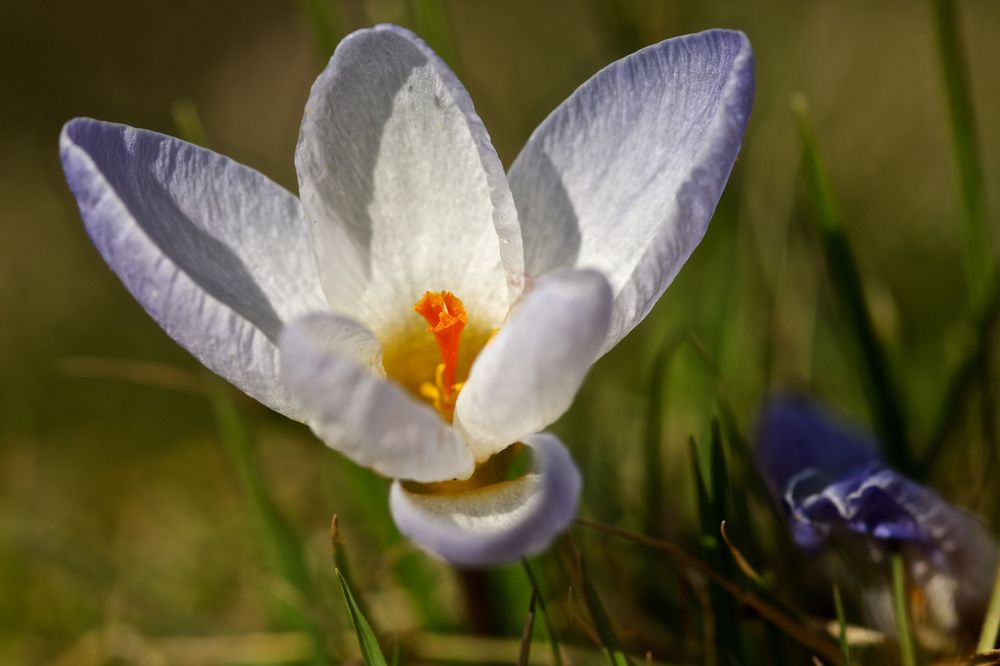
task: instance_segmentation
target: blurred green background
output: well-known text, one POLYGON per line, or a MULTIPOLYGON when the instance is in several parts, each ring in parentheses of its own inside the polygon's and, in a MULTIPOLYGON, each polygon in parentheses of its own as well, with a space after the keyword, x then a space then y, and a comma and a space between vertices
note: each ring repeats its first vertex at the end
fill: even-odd
MULTIPOLYGON (((428 663, 443 662, 448 638, 489 631, 510 637, 485 656, 513 664, 529 592, 519 567, 474 578, 460 576, 400 540, 387 516, 384 482, 330 451, 299 426, 233 394, 271 496, 301 539, 315 597, 306 600, 273 570, 233 458, 222 444, 199 366, 149 319, 105 266, 85 234, 58 164, 57 137, 64 121, 82 115, 178 134, 171 111, 178 98, 194 102, 213 147, 295 191, 292 159, 302 108, 324 58, 308 3, 249 0, 238 2, 71 0, 59 3, 6 2, 0 25, 0 663, 277 663, 310 653, 297 621, 274 611, 275 601, 304 611, 327 638, 334 662, 356 652, 330 558, 328 524, 337 512, 355 587, 379 633, 428 663), (481 590, 486 610, 469 607, 470 590, 481 590)), ((706 239, 647 321, 593 370, 574 407, 558 426, 585 474, 582 515, 639 530, 649 527, 696 550, 699 530, 687 437, 708 441, 710 418, 731 410, 732 434, 750 435, 757 404, 770 387, 808 388, 863 423, 871 422, 848 326, 835 306, 801 176, 801 144, 789 103, 791 93, 804 93, 859 266, 868 304, 901 392, 915 448, 931 435, 950 373, 975 341, 960 250, 960 198, 930 4, 922 2, 817 1, 807 2, 533 0, 442 3, 448 29, 435 28, 418 5, 397 0, 330 0, 324 25, 337 36, 375 22, 396 22, 422 32, 460 74, 506 165, 548 112, 600 67, 648 43, 712 27, 739 28, 751 37, 757 60, 757 97, 742 153, 706 239), (651 410, 654 358, 678 338, 679 345, 651 410), (649 436, 661 459, 650 473, 649 436)), ((700 662, 700 624, 672 563, 577 529, 577 540, 625 644, 668 661, 700 662), (650 570, 664 578, 667 612, 641 599, 650 570)), ((1000 3, 989 0, 960 2, 963 38, 990 211, 1000 210, 1000 84, 1000 3)), ((989 459, 974 418, 962 416, 930 477, 946 497, 992 517, 997 492, 983 478, 989 459)), ((753 545, 754 566, 793 578, 781 526, 756 496, 753 545)), ((589 645, 556 572, 549 587, 557 626, 570 644, 589 645)), ((821 597, 790 590, 811 613, 830 614, 827 580, 812 580, 821 597)), ((739 494, 749 472, 732 475, 739 494)), ((559 570, 550 556, 541 570, 559 570)))

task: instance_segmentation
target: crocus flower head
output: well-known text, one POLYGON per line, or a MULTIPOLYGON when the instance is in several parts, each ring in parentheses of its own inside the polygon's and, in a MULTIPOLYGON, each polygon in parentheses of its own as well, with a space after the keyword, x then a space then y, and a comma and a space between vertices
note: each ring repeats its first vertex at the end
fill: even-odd
POLYGON ((752 52, 743 33, 716 30, 657 43, 603 69, 545 119, 506 174, 467 93, 447 66, 415 34, 387 24, 352 33, 340 45, 310 91, 295 156, 299 185, 298 199, 260 174, 217 154, 160 134, 87 119, 68 122, 59 141, 64 169, 89 233, 102 256, 155 321, 208 367, 262 403, 309 426, 329 446, 393 479, 390 508, 402 532, 452 563, 475 565, 506 561, 542 549, 575 513, 581 478, 561 441, 541 432, 568 408, 590 365, 644 318, 701 239, 739 150, 754 93, 752 52), (532 453, 532 471, 511 480, 508 462, 519 450, 532 453))
POLYGON ((794 541, 806 550, 819 551, 833 538, 862 540, 861 545, 874 559, 882 559, 889 548, 902 550, 907 557, 915 582, 922 586, 937 608, 939 623, 952 630, 959 623, 958 614, 975 615, 983 610, 996 562, 996 544, 980 522, 971 515, 943 500, 938 494, 891 469, 881 460, 875 440, 867 432, 843 423, 808 399, 797 396, 775 396, 764 406, 758 423, 756 461, 762 476, 787 514, 794 541))

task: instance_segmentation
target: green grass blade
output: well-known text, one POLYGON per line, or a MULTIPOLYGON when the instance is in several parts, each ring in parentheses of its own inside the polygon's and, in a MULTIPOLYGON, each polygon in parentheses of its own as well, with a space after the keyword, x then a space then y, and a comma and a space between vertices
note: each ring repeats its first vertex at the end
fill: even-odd
MULTIPOLYGON (((339 528, 338 516, 334 515, 331 521, 330 534, 333 564, 338 575, 346 584, 351 589, 355 588, 344 546, 344 538, 339 528)), ((370 616, 369 610, 365 605, 363 597, 359 597, 354 599, 360 613, 364 616, 370 616)))
POLYGON ((815 209, 817 225, 825 256, 827 272, 841 306, 850 323, 860 357, 860 368, 872 413, 889 462, 905 474, 913 474, 914 465, 908 445, 903 410, 890 369, 889 363, 876 333, 864 296, 860 276, 809 117, 806 99, 796 95, 792 101, 792 108, 798 123, 803 149, 803 168, 811 202, 815 209))
POLYGON ((525 622, 519 654, 518 662, 518 666, 527 666, 529 663, 531 646, 533 635, 536 601, 538 596, 536 591, 533 590, 530 598, 529 607, 525 622))
POLYGON ((891 568, 893 604, 897 629, 897 636, 900 652, 900 661, 903 666, 916 666, 916 654, 910 622, 907 584, 903 558, 901 554, 897 552, 891 556, 891 568))
POLYGON ((336 572, 355 631, 365 666, 387 666, 386 662, 374 633, 371 627, 354 598, 347 581, 339 569, 336 572))
POLYGON ((327 663, 324 635, 310 615, 307 602, 313 600, 316 588, 305 562, 302 541, 280 511, 269 493, 254 455, 250 437, 229 395, 229 387, 211 376, 205 380, 219 436, 244 493, 253 509, 253 516, 269 569, 295 592, 298 598, 290 603, 286 601, 278 610, 282 622, 307 632, 313 637, 316 645, 315 663, 327 663))
POLYGON ((981 311, 987 296, 994 267, 992 236, 987 217, 985 183, 978 147, 977 132, 959 26, 958 6, 954 0, 931 0, 938 50, 949 114, 952 142, 962 199, 962 240, 963 260, 969 292, 975 311, 981 311))
POLYGON ((210 147, 207 135, 196 108, 192 100, 185 98, 178 98, 171 104, 171 115, 179 137, 186 141, 206 148, 210 147))
POLYGON ((578 567, 584 600, 593 621, 595 629, 609 663, 613 666, 631 666, 632 662, 628 658, 624 651, 596 590, 589 576, 584 559, 580 556, 578 562, 578 567))
POLYGON ((644 489, 646 510, 644 532, 652 536, 662 536, 666 520, 666 503, 663 498, 662 485, 662 450, 663 444, 664 410, 666 399, 666 376, 672 361, 682 342, 686 339, 684 335, 678 335, 666 340, 657 352, 650 374, 649 400, 647 409, 643 452, 644 458, 644 489))
POLYGON ((416 31, 439 56, 455 71, 459 73, 461 65, 449 11, 445 0, 410 0, 409 7, 414 25, 416 31))
POLYGON ((988 606, 981 629, 977 644, 977 653, 983 653, 993 649, 996 643, 998 634, 1000 631, 1000 566, 998 566, 988 606))
POLYGON ((576 524, 657 550, 673 560, 684 569, 698 573, 710 579, 730 594, 740 603, 753 609, 763 618, 812 652, 831 663, 839 663, 840 653, 836 646, 829 642, 829 638, 804 621, 801 613, 794 612, 786 606, 742 586, 727 578, 703 561, 692 556, 671 542, 588 520, 579 518, 576 524))
MULTIPOLYGON (((706 484, 699 458, 698 446, 693 436, 689 441, 701 533, 701 546, 703 559, 715 570, 727 578, 732 578, 732 559, 722 553, 719 530, 722 523, 725 519, 728 505, 728 476, 718 420, 713 420, 709 447, 706 453, 710 484, 706 484)), ((714 647, 718 662, 722 664, 742 662, 740 645, 738 608, 730 595, 717 585, 713 584, 710 589, 710 599, 714 630, 714 647)))
POLYGON ((847 632, 847 622, 840 591, 838 586, 834 584, 833 589, 834 604, 838 625, 838 640, 840 649, 844 660, 844 664, 849 666, 852 662, 850 646, 848 641, 847 632))
POLYGON ((535 576, 529 562, 526 558, 522 558, 521 562, 532 588, 532 594, 537 600, 539 609, 541 613, 544 626, 547 633, 552 654, 552 658, 554 666, 563 666, 563 662, 557 636, 552 626, 550 617, 542 594, 535 576))
POLYGON ((300 10, 305 16, 311 29, 321 65, 325 65, 332 55, 337 45, 341 32, 339 28, 333 0, 300 0, 300 10))
POLYGON ((1000 280, 993 279, 986 306, 976 318, 976 342, 973 348, 957 367, 951 376, 935 421, 936 422, 917 468, 917 476, 926 477, 934 467, 969 404, 975 388, 984 381, 983 372, 990 367, 989 359, 993 348, 993 341, 1000 316, 1000 280))

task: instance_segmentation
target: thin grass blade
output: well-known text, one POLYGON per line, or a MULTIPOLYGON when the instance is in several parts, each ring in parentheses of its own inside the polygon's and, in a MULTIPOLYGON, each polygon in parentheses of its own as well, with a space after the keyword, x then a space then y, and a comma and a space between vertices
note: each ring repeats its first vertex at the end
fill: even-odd
POLYGON ((893 598, 893 606, 895 615, 900 655, 901 666, 916 666, 916 653, 909 614, 909 597, 906 580, 905 567, 902 555, 897 552, 891 556, 891 571, 893 598))
POLYGON ((667 339, 661 346, 656 355, 650 374, 649 400, 646 417, 644 448, 644 488, 646 509, 644 532, 652 536, 663 536, 663 530, 666 523, 665 506, 662 489, 662 456, 664 421, 664 409, 666 401, 666 376, 675 355, 685 339, 686 334, 680 334, 667 339))
POLYGON ((209 377, 205 380, 219 436, 245 496, 251 506, 260 541, 269 569, 295 593, 295 598, 281 603, 278 612, 283 623, 307 632, 313 637, 316 645, 316 655, 313 663, 327 663, 324 635, 312 618, 308 606, 314 599, 316 588, 306 564, 301 540, 279 509, 268 491, 253 451, 250 436, 229 396, 229 388, 218 380, 209 377))
POLYGON ((204 147, 209 148, 210 146, 207 134, 201 121, 200 116, 193 101, 187 98, 178 98, 171 104, 171 115, 178 132, 178 136, 188 142, 204 147))
POLYGON ((355 600, 346 579, 338 569, 336 573, 341 586, 358 641, 365 666, 387 666, 385 659, 374 633, 371 627, 355 600))
POLYGON ((1000 631, 1000 566, 998 566, 987 610, 980 633, 977 644, 977 653, 983 653, 991 650, 995 647, 998 634, 1000 631))
POLYGON ((546 607, 544 599, 530 564, 526 558, 522 558, 521 562, 532 588, 532 597, 537 600, 538 607, 541 612, 543 624, 547 633, 551 651, 553 664, 556 666, 563 666, 563 662, 557 636, 552 626, 548 611, 546 607))
POLYGON ((844 660, 844 664, 848 666, 852 663, 850 645, 848 639, 846 616, 839 587, 835 584, 833 587, 833 597, 838 626, 838 640, 840 649, 844 660))
POLYGON ((976 313, 984 308, 995 268, 995 258, 992 252, 992 235, 987 216, 985 181, 978 146, 977 131, 959 25, 958 3, 953 0, 931 0, 941 69, 948 108, 952 143, 962 200, 962 238, 963 261, 969 293, 976 313))
MULTIPOLYGON (((339 526, 338 516, 334 515, 331 521, 330 534, 333 563, 339 578, 342 578, 350 589, 354 589, 355 587, 344 545, 345 540, 339 526)), ((363 616, 367 617, 371 615, 365 603, 363 597, 356 597, 355 602, 363 616)))
POLYGON ((320 63, 324 66, 332 55, 336 47, 342 32, 340 28, 333 0, 300 0, 300 10, 307 20, 314 40, 320 63))
POLYGON ((577 519, 576 524, 655 549, 671 558, 683 568, 703 575, 719 585, 741 603, 755 610, 760 616, 797 641, 807 649, 831 663, 840 663, 841 657, 838 649, 825 636, 818 633, 800 618, 801 614, 795 614, 781 605, 770 602, 753 591, 748 590, 722 575, 703 561, 689 554, 671 542, 646 536, 616 527, 599 523, 584 519, 577 519))
POLYGON ((450 14, 445 0, 409 0, 409 8, 416 31, 453 70, 460 72, 461 65, 450 14))
MULTIPOLYGON (((732 559, 723 556, 717 532, 726 515, 728 504, 728 476, 718 420, 712 420, 710 444, 702 459, 707 459, 711 488, 705 483, 698 454, 698 446, 694 438, 689 439, 701 531, 702 558, 714 569, 727 578, 732 578, 732 559)), ((716 585, 710 587, 710 597, 714 628, 715 653, 719 664, 742 663, 739 630, 739 613, 733 598, 716 585)))
POLYGON ((596 589, 589 576, 584 559, 580 556, 578 562, 578 568, 584 600, 592 619, 603 650, 611 666, 631 666, 632 662, 628 658, 622 647, 617 635, 600 599, 596 589))
POLYGON ((535 609, 537 597, 537 592, 533 590, 530 598, 529 607, 525 622, 519 654, 518 662, 518 666, 525 666, 529 663, 535 616, 535 609))
POLYGON ((907 435, 902 407, 887 357, 878 339, 864 295, 860 275, 833 192, 811 123, 805 98, 797 94, 792 100, 792 109, 798 123, 803 150, 803 168, 810 199, 815 211, 815 218, 826 261, 826 270, 841 307, 850 323, 860 358, 859 371, 862 375, 870 407, 889 462, 905 474, 914 474, 914 465, 907 441, 907 435))

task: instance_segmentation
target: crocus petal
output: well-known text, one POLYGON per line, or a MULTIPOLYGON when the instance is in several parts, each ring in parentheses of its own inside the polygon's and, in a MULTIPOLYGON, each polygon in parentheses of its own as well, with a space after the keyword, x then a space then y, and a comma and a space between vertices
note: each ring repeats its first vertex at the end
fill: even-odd
POLYGON ((306 412, 308 422, 316 434, 328 445, 360 464, 370 467, 386 476, 429 482, 469 477, 474 469, 473 457, 467 447, 433 410, 415 401, 400 388, 377 374, 381 364, 379 346, 372 332, 356 322, 332 313, 314 313, 295 320, 283 332, 280 340, 282 376, 306 412))
POLYGON ((810 470, 816 470, 825 475, 834 477, 880 459, 876 442, 869 433, 844 422, 822 408, 815 402, 798 395, 777 395, 770 398, 762 408, 757 427, 755 457, 762 475, 775 497, 780 498, 793 480, 810 470))
POLYGON ((522 285, 523 253, 516 213, 503 168, 465 89, 443 62, 416 35, 391 25, 353 32, 339 44, 329 64, 312 87, 295 156, 303 205, 312 222, 324 289, 332 307, 364 322, 383 339, 401 326, 421 326, 420 318, 412 316, 412 307, 425 291, 451 290, 464 300, 471 317, 486 327, 498 326, 522 285))
POLYGON ((530 278, 560 267, 594 267, 607 274, 615 294, 614 313, 604 351, 609 349, 645 317, 702 238, 737 155, 752 104, 754 82, 752 50, 745 34, 722 29, 663 41, 609 65, 580 87, 538 127, 510 169, 510 180, 524 234, 526 272, 530 278))
POLYGON ((213 152, 161 134, 88 119, 74 119, 63 128, 59 146, 66 179, 78 203, 86 229, 102 256, 136 299, 167 333, 209 368, 264 404, 295 419, 302 415, 278 377, 276 339, 285 321, 325 305, 308 230, 296 198, 262 175, 213 152))
POLYGON ((424 494, 411 491, 397 480, 390 490, 390 508, 395 521, 401 532, 431 552, 454 564, 462 566, 482 566, 502 563, 537 553, 546 548, 553 538, 567 527, 575 515, 581 487, 580 475, 568 452, 560 441, 551 434, 543 433, 526 437, 523 442, 533 449, 535 464, 532 472, 520 478, 460 494, 446 495, 424 494))
POLYGON ((803 490, 803 483, 790 484, 786 491, 785 500, 795 521, 825 532, 835 528, 842 528, 880 540, 913 543, 922 547, 933 562, 953 574, 961 573, 954 558, 964 550, 994 552, 995 548, 981 523, 968 513, 946 502, 935 492, 878 463, 869 463, 813 490, 803 490))
POLYGON ((484 348, 476 359, 456 404, 455 426, 469 442, 478 460, 482 460, 528 434, 544 429, 567 410, 605 338, 611 314, 612 296, 607 280, 595 270, 559 272, 540 280, 515 309, 509 321, 484 348))

